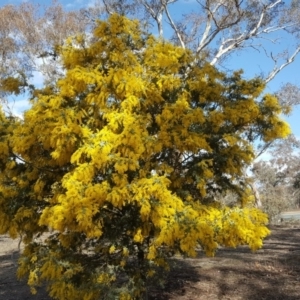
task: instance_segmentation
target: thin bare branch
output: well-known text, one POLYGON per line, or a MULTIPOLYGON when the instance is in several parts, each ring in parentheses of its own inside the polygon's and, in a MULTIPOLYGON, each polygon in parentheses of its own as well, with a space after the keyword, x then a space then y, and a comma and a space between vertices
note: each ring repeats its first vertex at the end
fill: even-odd
POLYGON ((277 74, 287 66, 291 64, 295 59, 297 55, 300 51, 300 46, 298 46, 298 47, 291 56, 287 59, 285 63, 284 63, 279 66, 275 66, 271 72, 269 74, 265 80, 266 83, 270 82, 277 74))
POLYGON ((155 21, 157 25, 158 31, 160 37, 163 37, 163 32, 164 34, 163 27, 163 14, 165 10, 166 3, 163 2, 165 1, 159 1, 159 5, 155 5, 156 11, 154 9, 150 4, 148 4, 146 0, 139 0, 145 8, 155 21))
POLYGON ((103 2, 105 9, 108 15, 109 14, 110 15, 114 13, 110 8, 106 0, 103 0, 103 2))
POLYGON ((182 48, 185 49, 186 47, 182 37, 179 31, 179 30, 173 20, 168 10, 167 6, 165 6, 166 15, 167 15, 169 21, 171 26, 175 32, 176 35, 179 41, 182 48))

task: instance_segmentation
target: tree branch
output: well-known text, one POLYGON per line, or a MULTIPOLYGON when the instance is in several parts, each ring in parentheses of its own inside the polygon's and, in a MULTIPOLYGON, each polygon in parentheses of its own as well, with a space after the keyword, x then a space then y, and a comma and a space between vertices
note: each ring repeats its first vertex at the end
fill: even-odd
POLYGON ((300 46, 297 47, 297 48, 291 56, 287 59, 285 63, 284 63, 278 67, 276 65, 277 64, 276 60, 273 59, 275 62, 275 66, 271 72, 269 74, 265 80, 266 83, 270 82, 279 72, 294 61, 297 55, 300 51, 300 46))
POLYGON ((269 149, 271 145, 274 144, 274 141, 270 141, 272 142, 265 143, 263 147, 262 148, 255 157, 255 159, 256 159, 268 150, 268 147, 269 149))
POLYGON ((185 49, 185 44, 179 31, 172 19, 169 13, 167 6, 165 6, 165 8, 166 14, 169 20, 171 26, 174 30, 178 39, 180 42, 182 48, 185 49))
POLYGON ((113 13, 113 11, 111 11, 108 5, 106 0, 103 0, 103 2, 105 9, 107 13, 107 14, 112 15, 113 13))
MULTIPOLYGON (((293 25, 289 24, 285 26, 281 26, 277 27, 273 26, 263 29, 265 30, 258 31, 261 26, 264 19, 267 11, 271 9, 277 5, 282 2, 282 0, 278 0, 276 1, 263 7, 255 26, 249 32, 245 33, 245 32, 236 38, 231 38, 226 40, 222 42, 221 46, 219 48, 217 53, 211 62, 212 65, 215 65, 217 63, 219 59, 227 53, 238 47, 247 40, 255 36, 258 36, 264 33, 268 33, 283 29, 293 25), (230 44, 226 47, 225 46, 226 44, 230 44)), ((237 23, 231 23, 230 27, 238 23, 243 15, 240 15, 240 18, 235 22, 237 23)))
POLYGON ((140 0, 141 4, 145 7, 148 12, 156 22, 157 24, 159 36, 162 37, 163 35, 163 13, 167 4, 170 3, 175 2, 174 0, 168 1, 160 1, 160 6, 157 10, 157 12, 155 12, 153 8, 144 0, 140 0))
POLYGON ((23 162, 23 163, 31 165, 32 167, 42 171, 45 171, 53 173, 56 171, 52 169, 50 169, 38 167, 33 163, 31 162, 29 162, 25 160, 19 156, 14 153, 11 154, 17 159, 23 162))

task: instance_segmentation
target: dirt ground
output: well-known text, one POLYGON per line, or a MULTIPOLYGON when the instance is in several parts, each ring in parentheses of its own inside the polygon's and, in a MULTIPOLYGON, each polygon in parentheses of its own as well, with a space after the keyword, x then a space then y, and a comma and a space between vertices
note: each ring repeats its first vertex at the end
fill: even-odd
MULTIPOLYGON (((187 300, 260 300, 300 300, 300 225, 272 227, 272 235, 266 239, 264 247, 253 254, 247 247, 240 247, 236 249, 220 249, 215 258, 207 258, 201 252, 195 259, 174 259, 174 268, 169 275, 164 289, 152 288, 148 295, 148 300, 176 300, 180 299, 187 300)), ((14 241, 5 236, 0 236, 0 300, 50 300, 45 291, 42 287, 35 296, 31 295, 26 282, 17 281, 15 276, 18 252, 18 241, 14 241)))

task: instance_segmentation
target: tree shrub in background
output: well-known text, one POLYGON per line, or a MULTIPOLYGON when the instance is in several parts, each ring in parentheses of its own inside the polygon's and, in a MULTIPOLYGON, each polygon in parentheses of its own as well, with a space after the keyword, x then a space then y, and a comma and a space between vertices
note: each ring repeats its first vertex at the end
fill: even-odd
POLYGON ((299 209, 299 201, 300 197, 298 180, 299 182, 299 173, 300 165, 299 154, 300 142, 294 135, 290 135, 289 137, 283 140, 278 140, 269 147, 269 151, 270 159, 266 161, 259 161, 253 164, 253 174, 254 174, 262 201, 262 210, 267 213, 271 222, 277 223, 280 219, 280 213, 287 210, 299 209))

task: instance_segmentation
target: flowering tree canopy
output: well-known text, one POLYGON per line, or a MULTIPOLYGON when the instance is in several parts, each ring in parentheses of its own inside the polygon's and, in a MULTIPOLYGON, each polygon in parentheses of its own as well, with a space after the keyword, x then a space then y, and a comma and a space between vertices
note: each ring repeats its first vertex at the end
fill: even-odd
MULTIPOLYGON (((193 256, 198 245, 208 254, 213 256, 218 245, 234 247, 246 243, 253 250, 261 247, 263 238, 268 234, 266 214, 253 207, 253 198, 243 176, 245 167, 251 163, 254 156, 252 142, 259 137, 266 141, 287 136, 290 128, 278 117, 282 109, 273 95, 261 95, 265 84, 259 79, 243 80, 240 71, 227 76, 205 61, 195 62, 194 54, 188 50, 173 45, 143 32, 138 23, 114 14, 106 21, 99 21, 93 35, 88 41, 82 36, 70 37, 65 45, 57 50, 63 64, 65 76, 54 84, 32 92, 32 107, 19 119, 1 114, 0 181, 0 233, 8 233, 13 237, 22 236, 25 248, 20 259, 19 276, 27 276, 33 292, 42 281, 48 281, 50 296, 59 299, 108 299, 115 297, 122 299, 139 298, 149 278, 154 277, 160 268, 168 268, 167 256, 174 253, 193 256), (239 200, 234 207, 223 206, 214 199, 214 193, 234 192, 239 200)), ((12 92, 19 87, 17 83, 6 88, 12 92)))

